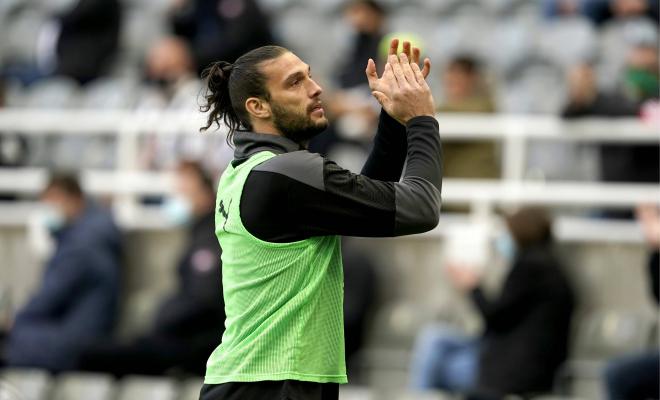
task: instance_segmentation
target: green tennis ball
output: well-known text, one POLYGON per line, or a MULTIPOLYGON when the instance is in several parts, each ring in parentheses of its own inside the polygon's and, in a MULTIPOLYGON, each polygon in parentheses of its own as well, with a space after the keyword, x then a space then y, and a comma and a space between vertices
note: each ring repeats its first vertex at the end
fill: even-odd
POLYGON ((406 41, 410 42, 412 47, 416 47, 419 48, 421 53, 424 53, 424 43, 421 37, 415 33, 409 32, 393 32, 383 37, 379 44, 379 57, 384 60, 387 58, 389 51, 390 46, 390 42, 395 38, 399 38, 399 52, 403 51, 402 50, 402 43, 406 41))

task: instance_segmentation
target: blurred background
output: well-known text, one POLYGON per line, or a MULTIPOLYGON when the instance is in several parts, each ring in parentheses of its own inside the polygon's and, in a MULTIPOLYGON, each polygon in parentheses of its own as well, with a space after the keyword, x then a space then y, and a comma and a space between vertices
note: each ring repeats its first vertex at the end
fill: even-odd
POLYGON ((287 46, 311 66, 314 77, 322 86, 331 127, 312 142, 311 149, 358 173, 368 153, 380 111, 367 86, 364 71, 369 57, 381 68, 392 36, 411 41, 434 63, 428 79, 436 101, 444 154, 443 212, 439 226, 427 234, 391 239, 345 238, 343 244, 345 279, 345 319, 349 385, 341 388, 340 399, 658 399, 658 249, 660 245, 660 124, 658 0, 50 0, 0 0, 0 399, 196 400, 207 356, 220 341, 224 319, 219 248, 213 232, 215 185, 233 155, 223 130, 199 134, 205 116, 198 112, 203 86, 198 76, 213 60, 231 61, 252 48, 271 43, 287 46))

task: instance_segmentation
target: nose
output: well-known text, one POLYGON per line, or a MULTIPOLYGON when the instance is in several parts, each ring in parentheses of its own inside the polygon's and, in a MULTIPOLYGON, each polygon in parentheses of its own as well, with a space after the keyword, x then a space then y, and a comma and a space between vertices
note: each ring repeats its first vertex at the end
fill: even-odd
POLYGON ((310 98, 314 98, 319 96, 321 95, 323 91, 321 87, 312 79, 310 79, 311 83, 310 88, 310 98))

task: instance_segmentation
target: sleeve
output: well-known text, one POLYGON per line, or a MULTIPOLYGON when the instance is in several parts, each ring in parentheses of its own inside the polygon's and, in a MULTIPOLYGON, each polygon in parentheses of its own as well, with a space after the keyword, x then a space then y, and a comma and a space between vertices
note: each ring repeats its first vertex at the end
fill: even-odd
POLYGON ((380 115, 377 132, 374 141, 374 145, 364 166, 361 172, 364 176, 374 179, 386 181, 399 181, 402 173, 406 158, 407 142, 406 128, 401 124, 382 110, 380 115))
POLYGON ((439 218, 442 173, 440 140, 437 121, 432 117, 416 117, 406 125, 408 165, 401 182, 395 182, 373 179, 365 175, 355 174, 318 155, 303 151, 288 153, 277 156, 252 170, 245 184, 240 206, 242 222, 250 232, 262 240, 280 242, 299 240, 312 236, 333 235, 384 237, 420 233, 432 229, 437 225, 439 218))
POLYGON ((509 329, 522 319, 524 315, 535 307, 535 294, 538 287, 537 282, 540 277, 533 273, 531 269, 541 271, 543 269, 537 269, 527 265, 523 267, 514 267, 503 288, 499 296, 492 300, 488 299, 484 294, 481 288, 474 289, 471 293, 471 297, 474 304, 483 318, 487 329, 494 331, 505 331, 509 329))

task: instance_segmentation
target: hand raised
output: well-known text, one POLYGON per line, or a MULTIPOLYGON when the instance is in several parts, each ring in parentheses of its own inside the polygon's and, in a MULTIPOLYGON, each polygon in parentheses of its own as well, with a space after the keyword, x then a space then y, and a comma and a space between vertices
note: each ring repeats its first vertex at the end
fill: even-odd
POLYGON ((418 64, 411 62, 404 52, 398 56, 393 54, 388 57, 388 62, 385 67, 385 71, 378 84, 378 90, 372 90, 372 93, 387 113, 401 123, 405 124, 411 119, 417 116, 433 116, 435 111, 434 101, 430 89, 418 64))
MULTIPOLYGON (((387 67, 382 75, 379 79, 377 72, 377 69, 375 63, 372 59, 369 59, 367 64, 366 73, 369 84, 372 91, 380 91, 386 93, 391 83, 392 76, 388 74, 387 67)), ((412 47, 410 42, 404 40, 403 45, 403 52, 410 61, 411 64, 419 64, 420 54, 420 49, 416 47, 412 47)), ((399 43, 399 39, 395 39, 391 40, 388 56, 396 55, 398 53, 399 43)), ((429 59, 425 58, 423 67, 421 71, 424 79, 427 77, 430 71, 431 64, 429 59)))

